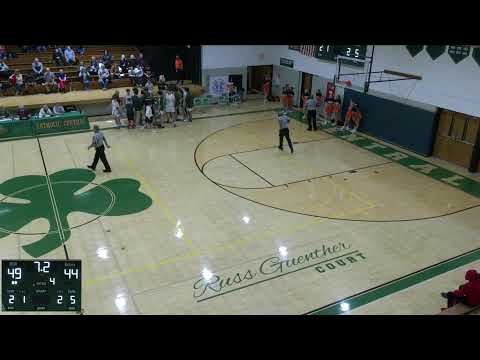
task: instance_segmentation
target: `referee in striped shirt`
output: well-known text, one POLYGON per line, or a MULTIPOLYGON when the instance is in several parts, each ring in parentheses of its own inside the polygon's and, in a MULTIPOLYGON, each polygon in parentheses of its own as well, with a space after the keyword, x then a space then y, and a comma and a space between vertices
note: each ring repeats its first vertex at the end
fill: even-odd
POLYGON ((88 150, 93 147, 95 148, 95 156, 92 165, 88 165, 87 167, 95 171, 97 164, 100 158, 105 168, 103 172, 111 172, 111 169, 105 154, 105 148, 104 143, 109 149, 110 147, 106 140, 105 136, 103 134, 100 130, 98 125, 94 125, 93 129, 94 133, 92 143, 88 148, 88 150))

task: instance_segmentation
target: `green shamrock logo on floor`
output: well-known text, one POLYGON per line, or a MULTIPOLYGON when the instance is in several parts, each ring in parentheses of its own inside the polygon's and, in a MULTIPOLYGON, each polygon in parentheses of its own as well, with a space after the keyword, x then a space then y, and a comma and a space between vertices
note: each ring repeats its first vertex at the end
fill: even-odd
POLYGON ((44 235, 41 239, 22 247, 29 255, 35 258, 42 256, 59 247, 70 238, 72 230, 93 221, 101 216, 118 216, 138 213, 147 209, 152 205, 152 198, 139 191, 140 183, 133 179, 122 178, 107 181, 101 184, 92 183, 96 176, 93 171, 82 169, 69 169, 57 172, 49 176, 49 183, 45 176, 35 175, 20 176, 8 180, 0 184, 0 214, 0 239, 14 233, 21 234, 18 230, 37 219, 46 219, 50 225, 48 233, 27 233, 31 235, 44 235), (73 212, 80 212, 98 216, 85 223, 70 227, 66 217, 73 212))

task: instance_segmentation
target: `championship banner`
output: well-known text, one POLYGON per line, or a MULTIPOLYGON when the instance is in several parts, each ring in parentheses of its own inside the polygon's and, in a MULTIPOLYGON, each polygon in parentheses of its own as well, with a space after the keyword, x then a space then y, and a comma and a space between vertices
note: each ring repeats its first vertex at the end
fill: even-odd
POLYGON ((228 75, 226 76, 216 76, 210 77, 209 82, 209 94, 213 96, 220 96, 224 94, 227 90, 228 79, 228 75))

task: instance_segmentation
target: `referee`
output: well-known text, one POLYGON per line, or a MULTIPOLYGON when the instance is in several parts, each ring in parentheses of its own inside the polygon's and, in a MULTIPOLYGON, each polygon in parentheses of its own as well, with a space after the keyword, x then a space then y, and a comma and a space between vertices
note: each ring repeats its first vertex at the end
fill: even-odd
POLYGON ((93 129, 94 133, 92 140, 92 144, 88 148, 88 150, 93 147, 95 148, 95 156, 92 165, 88 165, 87 167, 95 171, 97 164, 100 158, 105 168, 103 172, 111 172, 111 169, 105 154, 105 148, 104 143, 109 148, 110 148, 103 133, 100 130, 98 125, 94 125, 93 129))
POLYGON ((278 148, 283 151, 283 140, 284 136, 286 138, 292 154, 293 154, 294 150, 293 149, 292 142, 289 135, 289 129, 288 127, 289 119, 286 111, 279 113, 278 119, 279 127, 279 144, 278 148))

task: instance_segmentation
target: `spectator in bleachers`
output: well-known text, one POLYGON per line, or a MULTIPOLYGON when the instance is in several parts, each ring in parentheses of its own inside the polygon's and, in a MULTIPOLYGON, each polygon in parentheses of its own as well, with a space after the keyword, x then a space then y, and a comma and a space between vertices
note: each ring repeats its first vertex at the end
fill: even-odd
POLYGON ((19 105, 19 107, 18 116, 20 120, 26 120, 30 119, 31 116, 29 111, 26 109, 24 105, 19 105))
POLYGON ((98 76, 98 81, 103 90, 107 90, 109 81, 110 75, 108 70, 104 64, 100 63, 99 65, 98 76))
POLYGON ((56 65, 57 66, 64 66, 65 64, 65 60, 63 54, 63 53, 59 47, 55 47, 55 49, 52 55, 52 63, 53 61, 56 65))
POLYGON ((6 49, 4 45, 0 45, 0 60, 3 60, 7 58, 7 56, 6 49))
POLYGON ((54 116, 54 114, 50 108, 45 104, 46 105, 43 105, 39 112, 38 117, 41 118, 47 117, 50 116, 54 116))
POLYGON ((5 79, 10 77, 10 74, 11 76, 13 72, 10 70, 9 69, 8 65, 3 61, 5 60, 0 60, 0 78, 4 78, 5 79))
POLYGON ((92 56, 91 58, 89 70, 90 75, 93 75, 98 73, 99 68, 99 64, 95 56, 92 56))
POLYGON ((39 60, 38 58, 35 58, 33 63, 32 64, 33 77, 36 83, 40 84, 43 83, 44 79, 43 71, 44 71, 43 65, 39 60))
POLYGON ((83 86, 83 90, 88 90, 90 85, 90 75, 85 66, 80 66, 80 71, 78 76, 83 86))
POLYGON ((46 68, 46 72, 44 74, 44 81, 43 86, 44 84, 47 93, 49 93, 51 90, 50 86, 55 87, 56 84, 55 75, 51 70, 50 72, 50 68, 46 68))
POLYGON ((129 64, 129 66, 135 68, 137 65, 137 61, 134 55, 132 55, 134 54, 130 55, 129 64))
POLYGON ((144 86, 147 92, 151 95, 153 95, 153 84, 150 79, 148 79, 144 86))
POLYGON ((65 110, 63 106, 59 104, 55 104, 53 108, 53 113, 56 115, 60 115, 65 113, 65 110))
POLYGON ((19 70, 15 70, 15 71, 9 78, 11 85, 15 87, 16 89, 16 95, 18 95, 23 94, 23 93, 25 86, 24 80, 22 75, 19 70))
POLYGON ((111 54, 109 54, 107 49, 105 49, 103 54, 101 60, 107 68, 110 68, 112 64, 113 59, 111 54))
POLYGON ((122 53, 121 58, 119 64, 120 70, 121 68, 121 73, 127 73, 128 71, 129 65, 125 55, 123 54, 122 53))
POLYGON ((59 73, 57 76, 57 82, 58 90, 61 92, 66 92, 67 75, 63 72, 63 69, 61 69, 60 68, 59 73))
POLYGON ((86 49, 85 47, 81 45, 82 46, 79 46, 74 50, 81 56, 85 55, 86 49))
POLYGON ((143 53, 139 53, 137 61, 137 64, 141 66, 143 68, 145 68, 146 64, 144 60, 143 53))
POLYGON ((121 77, 122 75, 122 74, 118 65, 114 62, 113 61, 110 69, 111 79, 117 79, 121 77))
POLYGON ((75 53, 71 47, 69 46, 66 47, 64 54, 67 65, 68 64, 72 65, 76 63, 76 57, 75 53))
POLYGON ((133 72, 134 76, 135 85, 139 86, 143 85, 143 81, 144 73, 142 67, 139 65, 138 65, 134 68, 133 72))
POLYGON ((79 72, 83 72, 81 71, 86 70, 88 69, 86 68, 83 61, 80 61, 79 66, 79 72))
POLYGON ((447 299, 447 307, 451 307, 458 303, 462 303, 469 306, 476 306, 480 305, 480 277, 479 273, 475 270, 468 270, 465 275, 465 278, 468 282, 462 285, 457 290, 440 294, 447 299))
POLYGON ((164 75, 162 73, 159 77, 158 83, 159 89, 163 89, 164 86, 166 82, 166 79, 164 75))
POLYGON ((37 45, 36 47, 36 51, 39 52, 46 52, 47 50, 47 46, 45 45, 37 45))
POLYGON ((29 53, 34 51, 35 47, 34 45, 23 45, 22 47, 22 51, 25 53, 29 53))

